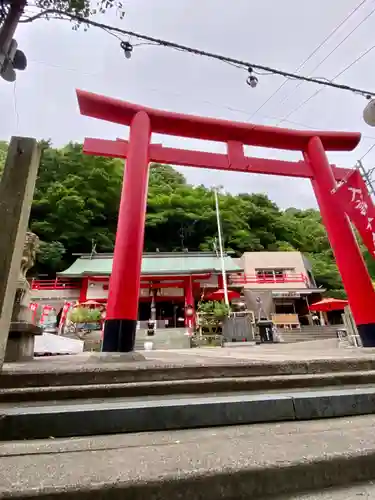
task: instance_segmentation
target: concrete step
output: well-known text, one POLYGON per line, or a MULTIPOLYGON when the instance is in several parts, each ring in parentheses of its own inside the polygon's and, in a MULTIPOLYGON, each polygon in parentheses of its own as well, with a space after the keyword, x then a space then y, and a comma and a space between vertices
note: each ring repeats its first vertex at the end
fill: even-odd
MULTIPOLYGON (((233 350, 244 358, 227 357, 225 349, 217 350, 224 357, 219 357, 207 355, 215 349, 205 351, 201 349, 180 358, 170 357, 167 362, 149 359, 139 362, 93 364, 89 363, 89 358, 69 356, 67 361, 54 358, 53 363, 44 363, 40 361, 19 365, 5 364, 0 375, 0 389, 18 389, 34 387, 52 387, 131 383, 186 380, 255 377, 262 377, 353 372, 375 371, 375 357, 363 351, 355 351, 355 355, 337 350, 330 352, 328 358, 306 359, 305 355, 296 355, 290 360, 281 345, 271 345, 261 351, 263 357, 273 355, 274 351, 278 351, 277 358, 272 360, 256 358, 260 355, 254 346, 254 354, 249 353, 247 348, 237 348, 233 350)), ((167 353, 161 353, 164 357, 167 353)))
POLYGON ((281 423, 134 434, 128 434, 71 439, 53 439, 2 443, 0 454, 0 497, 20 500, 60 498, 66 500, 86 500, 91 497, 106 500, 156 500, 165 499, 194 500, 245 500, 263 498, 316 499, 321 498, 351 500, 366 489, 351 484, 358 481, 372 481, 375 477, 375 434, 373 430, 373 416, 341 419, 281 423), (319 496, 323 487, 348 487, 348 496, 319 496))
POLYGON ((336 339, 336 337, 326 336, 319 337, 313 336, 309 337, 297 336, 293 337, 285 336, 282 335, 281 338, 283 343, 292 343, 303 342, 318 341, 322 341, 327 340, 336 339))
POLYGON ((278 498, 277 500, 351 500, 361 498, 364 500, 375 499, 375 481, 367 481, 341 487, 327 488, 321 489, 302 494, 283 496, 278 498))
POLYGON ((176 395, 200 395, 214 392, 218 394, 228 392, 249 392, 316 388, 329 387, 338 387, 346 385, 361 386, 375 383, 375 371, 354 372, 348 372, 296 375, 287 375, 252 377, 227 377, 162 381, 155 381, 139 382, 61 386, 44 386, 0 389, 0 403, 14 403, 21 402, 78 400, 94 398, 117 398, 176 395))
POLYGON ((356 387, 313 389, 302 391, 295 390, 260 393, 228 393, 193 396, 182 395, 134 398, 124 398, 75 401, 69 400, 61 402, 3 404, 0 405, 0 439, 4 441, 28 439, 44 439, 50 437, 66 437, 131 432, 154 431, 195 428, 296 420, 302 420, 371 414, 375 413, 375 387, 371 386, 356 387))

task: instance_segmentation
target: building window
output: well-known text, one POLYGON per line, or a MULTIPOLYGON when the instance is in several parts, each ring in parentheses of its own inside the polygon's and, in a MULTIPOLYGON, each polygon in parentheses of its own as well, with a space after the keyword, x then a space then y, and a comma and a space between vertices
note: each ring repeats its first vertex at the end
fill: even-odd
POLYGON ((286 279, 288 275, 295 272, 295 268, 277 268, 273 269, 256 269, 257 280, 261 281, 278 282, 282 282, 286 279))

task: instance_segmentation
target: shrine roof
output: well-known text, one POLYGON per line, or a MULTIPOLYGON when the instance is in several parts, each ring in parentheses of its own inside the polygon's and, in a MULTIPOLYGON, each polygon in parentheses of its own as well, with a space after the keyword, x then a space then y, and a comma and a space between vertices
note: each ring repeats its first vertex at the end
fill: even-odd
MULTIPOLYGON (((157 252, 153 253, 144 253, 142 260, 142 275, 153 276, 186 275, 221 272, 221 261, 219 256, 212 252, 157 252)), ((97 254, 93 256, 89 255, 80 255, 74 263, 67 269, 59 274, 59 276, 66 277, 73 277, 110 275, 112 270, 113 254, 97 254)), ((236 273, 243 272, 243 269, 230 256, 224 255, 224 263, 226 271, 236 273)))

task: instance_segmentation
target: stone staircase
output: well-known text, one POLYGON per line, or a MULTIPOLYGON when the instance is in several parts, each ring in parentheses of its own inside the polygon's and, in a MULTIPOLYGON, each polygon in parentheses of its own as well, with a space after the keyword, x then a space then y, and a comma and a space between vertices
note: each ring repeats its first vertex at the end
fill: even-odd
POLYGON ((322 340, 335 339, 337 338, 337 330, 344 327, 339 325, 332 326, 302 326, 300 330, 278 330, 283 343, 294 343, 301 342, 322 340))
POLYGON ((0 497, 22 500, 40 499, 83 500, 94 497, 105 500, 178 498, 182 500, 226 500, 256 498, 276 498, 280 495, 375 478, 375 435, 373 431, 373 416, 375 412, 375 354, 327 351, 308 360, 298 355, 276 354, 275 360, 255 358, 257 348, 251 347, 243 354, 223 349, 194 353, 146 352, 144 360, 109 362, 89 354, 54 362, 39 360, 29 364, 4 366, 0 379, 0 438, 3 442, 0 457, 0 497))
MULTIPOLYGON (((186 334, 186 329, 170 328, 168 329, 157 329, 156 334, 152 337, 147 336, 146 330, 138 330, 136 338, 135 351, 144 350, 144 346, 145 342, 153 342, 153 350, 164 349, 185 349, 190 348, 190 342, 189 338, 186 334)), ((337 339, 336 331, 343 326, 337 325, 335 326, 302 326, 300 330, 279 330, 283 343, 294 343, 320 340, 337 339)))
POLYGON ((185 349, 190 348, 190 337, 186 336, 186 328, 168 328, 163 329, 161 328, 156 330, 155 336, 148 336, 146 330, 141 329, 137 331, 135 343, 135 350, 138 351, 144 350, 145 342, 152 342, 154 350, 163 349, 161 350, 172 349, 185 349))

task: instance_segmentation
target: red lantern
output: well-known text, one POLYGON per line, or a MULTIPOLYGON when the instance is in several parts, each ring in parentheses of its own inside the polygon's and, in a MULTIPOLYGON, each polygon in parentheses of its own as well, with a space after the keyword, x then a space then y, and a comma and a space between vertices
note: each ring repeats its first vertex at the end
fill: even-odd
POLYGON ((194 310, 193 306, 189 305, 187 305, 185 309, 185 313, 186 317, 192 317, 194 314, 194 310))

